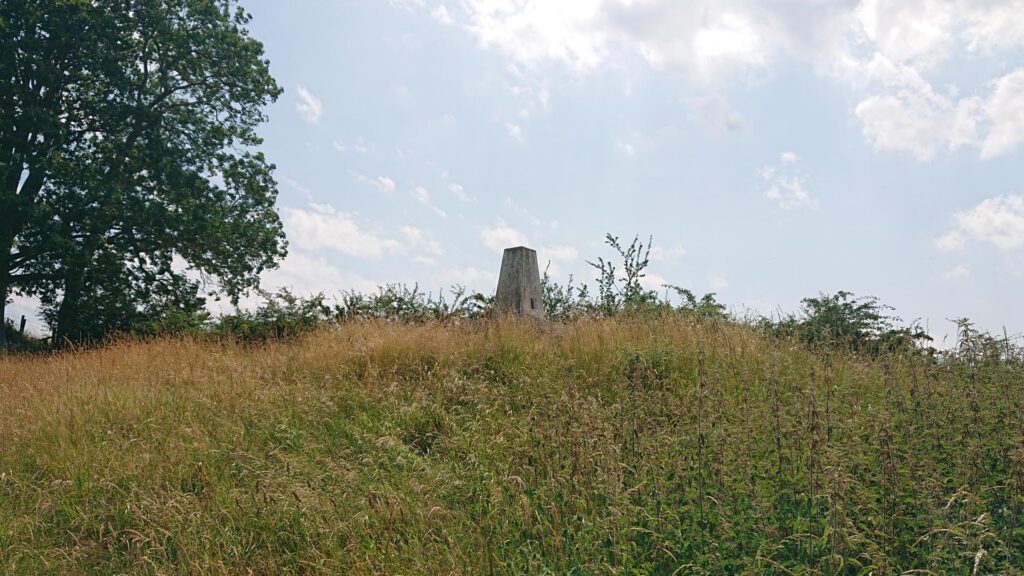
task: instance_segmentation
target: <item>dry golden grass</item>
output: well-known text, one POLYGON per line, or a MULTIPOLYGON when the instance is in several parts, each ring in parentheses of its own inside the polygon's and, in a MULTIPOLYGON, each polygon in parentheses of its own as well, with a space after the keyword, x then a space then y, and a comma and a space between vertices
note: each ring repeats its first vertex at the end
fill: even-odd
POLYGON ((254 347, 182 339, 118 343, 102 349, 54 356, 0 358, 0 572, 15 574, 202 574, 841 573, 1022 573, 1024 461, 1021 375, 997 368, 967 370, 914 357, 873 362, 836 354, 823 356, 761 337, 746 327, 667 317, 585 321, 548 333, 514 322, 454 326, 353 323, 317 332, 300 340, 254 347))

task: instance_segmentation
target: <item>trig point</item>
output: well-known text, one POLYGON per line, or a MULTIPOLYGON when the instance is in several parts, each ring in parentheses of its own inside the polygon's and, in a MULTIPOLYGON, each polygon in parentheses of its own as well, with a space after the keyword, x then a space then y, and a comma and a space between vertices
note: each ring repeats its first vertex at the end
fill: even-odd
POLYGON ((537 254, 535 250, 522 246, 504 249, 495 299, 495 311, 496 315, 513 314, 543 319, 545 314, 542 296, 537 254))

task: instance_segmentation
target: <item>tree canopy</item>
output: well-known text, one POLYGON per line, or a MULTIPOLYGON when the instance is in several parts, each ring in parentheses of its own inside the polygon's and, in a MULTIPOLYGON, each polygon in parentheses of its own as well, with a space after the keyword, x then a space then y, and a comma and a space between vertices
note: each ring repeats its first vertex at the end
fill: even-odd
POLYGON ((282 93, 269 71, 262 44, 247 34, 248 15, 232 0, 8 0, 0 5, 0 121, 0 311, 13 292, 39 296, 56 340, 90 338, 176 312, 199 310, 203 305, 200 288, 235 299, 258 284, 258 273, 277 264, 286 249, 281 222, 274 208, 277 193, 272 166, 256 148, 262 142, 255 129, 266 120, 264 108, 282 93))

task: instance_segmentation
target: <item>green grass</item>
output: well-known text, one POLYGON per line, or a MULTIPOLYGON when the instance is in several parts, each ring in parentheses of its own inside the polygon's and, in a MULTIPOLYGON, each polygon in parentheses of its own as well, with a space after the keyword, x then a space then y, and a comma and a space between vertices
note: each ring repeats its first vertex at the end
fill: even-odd
POLYGON ((584 321, 546 333, 516 323, 472 323, 461 326, 352 323, 291 342, 252 347, 182 340, 119 344, 100 350, 49 357, 0 359, 0 574, 1024 574, 1024 374, 1003 364, 937 365, 923 358, 895 357, 878 360, 811 353, 794 344, 767 339, 742 326, 668 318, 584 321))

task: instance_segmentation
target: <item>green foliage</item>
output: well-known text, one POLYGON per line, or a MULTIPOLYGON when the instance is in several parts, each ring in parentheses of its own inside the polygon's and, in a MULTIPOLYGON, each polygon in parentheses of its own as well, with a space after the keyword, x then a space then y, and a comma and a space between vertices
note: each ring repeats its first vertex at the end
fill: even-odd
POLYGON ((1000 338, 976 328, 974 324, 967 318, 954 319, 957 326, 957 335, 956 346, 945 357, 976 367, 982 367, 996 365, 1006 365, 1018 367, 1024 367, 1024 347, 1015 345, 1007 334, 1000 338))
POLYGON ((636 315, 660 314, 672 311, 704 318, 728 319, 725 306, 718 302, 713 293, 705 294, 698 300, 690 290, 672 285, 663 286, 681 300, 674 305, 667 294, 663 297, 653 290, 644 288, 642 282, 649 264, 653 237, 645 244, 636 236, 628 246, 623 246, 618 237, 607 233, 605 243, 614 250, 620 263, 617 267, 616 261, 598 257, 596 261, 586 261, 598 272, 596 293, 592 298, 587 284, 574 286, 574 280, 571 276, 565 287, 552 280, 546 268, 541 283, 547 318, 560 321, 574 320, 585 317, 605 317, 625 313, 636 315))
POLYGON ((671 290, 680 298, 681 302, 676 308, 680 311, 705 318, 724 319, 728 318, 726 307, 715 299, 715 293, 706 293, 698 300, 692 291, 673 285, 667 285, 666 287, 671 290))
POLYGON ((263 109, 282 92, 270 75, 261 44, 247 35, 248 17, 233 0, 144 0, 83 2, 59 0, 11 0, 0 5, 0 77, 10 89, 0 92, 0 278, 0 296, 15 292, 40 296, 56 341, 91 339, 155 319, 151 308, 189 308, 198 297, 199 284, 190 280, 189 270, 234 300, 257 284, 259 272, 271 267, 286 253, 282 226, 274 207, 277 192, 270 164, 255 149, 261 142, 255 128, 266 119, 263 109))
POLYGON ((88 290, 80 294, 80 305, 73 308, 64 307, 48 293, 43 294, 41 316, 53 329, 59 324, 61 312, 65 315, 63 321, 74 327, 63 332, 66 343, 98 343, 111 336, 119 334, 153 335, 182 333, 201 329, 209 318, 209 313, 205 311, 205 299, 197 295, 199 283, 174 274, 162 275, 133 274, 131 270, 116 266, 106 267, 101 264, 87 270, 84 276, 88 290))
POLYGON ((377 320, 419 324, 433 321, 450 322, 483 317, 490 311, 490 299, 478 293, 468 294, 462 286, 453 286, 448 294, 441 290, 436 296, 422 292, 417 285, 389 284, 368 295, 352 291, 343 294, 339 302, 331 305, 323 293, 305 297, 295 294, 286 288, 274 293, 258 291, 263 301, 252 310, 240 310, 212 321, 195 322, 191 324, 179 323, 177 327, 185 331, 248 343, 254 343, 293 338, 324 326, 344 322, 377 320))
POLYGON ((606 315, 610 315, 622 310, 632 310, 649 308, 658 304, 658 297, 656 292, 643 288, 641 281, 646 275, 645 270, 649 264, 649 257, 653 238, 649 238, 647 245, 639 241, 639 236, 635 237, 628 247, 623 247, 618 238, 608 233, 604 242, 615 250, 622 261, 622 276, 617 276, 615 264, 600 257, 595 262, 587 261, 587 263, 598 271, 596 309, 606 315))
POLYGON ((556 321, 570 321, 578 319, 586 315, 591 307, 589 289, 586 284, 574 286, 574 278, 570 275, 568 281, 564 286, 560 285, 551 278, 549 273, 550 263, 546 266, 541 279, 541 286, 542 298, 545 308, 545 316, 549 319, 556 321))
POLYGON ((325 295, 319 294, 306 298, 294 295, 287 289, 282 289, 275 293, 259 291, 264 301, 253 310, 240 310, 233 314, 222 316, 213 329, 213 334, 246 343, 257 343, 269 340, 291 338, 307 333, 320 326, 332 317, 331 308, 325 304, 325 295))
POLYGON ((886 314, 893 309, 880 303, 877 297, 857 297, 846 291, 840 291, 833 295, 826 294, 802 299, 802 309, 799 316, 791 315, 776 322, 762 317, 758 323, 764 330, 778 337, 794 338, 807 345, 815 348, 849 350, 877 356, 881 354, 911 352, 921 350, 920 343, 930 341, 930 337, 915 324, 908 326, 898 326, 899 318, 886 314))
POLYGON ((493 298, 479 293, 468 294, 462 285, 452 286, 448 295, 442 290, 435 296, 422 292, 416 284, 411 287, 403 284, 389 284, 378 288, 377 293, 366 295, 353 291, 344 294, 340 303, 335 306, 336 317, 343 320, 365 319, 380 319, 394 321, 423 322, 431 320, 448 321, 470 318, 481 318, 488 314, 493 304, 493 298))

